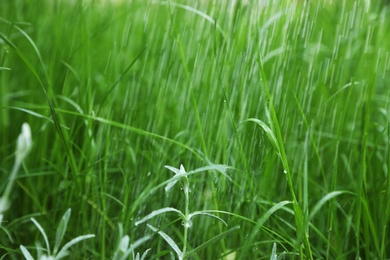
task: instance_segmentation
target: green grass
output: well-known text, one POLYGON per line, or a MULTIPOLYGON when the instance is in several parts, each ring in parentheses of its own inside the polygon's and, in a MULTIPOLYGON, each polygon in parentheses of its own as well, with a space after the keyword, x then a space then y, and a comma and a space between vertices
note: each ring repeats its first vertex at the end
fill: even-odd
POLYGON ((0 231, 0 259, 21 259, 23 246, 36 258, 38 248, 46 243, 32 218, 42 226, 51 244, 61 249, 56 234, 67 216, 63 241, 90 234, 95 235, 70 247, 70 259, 108 259, 128 254, 130 259, 147 252, 145 259, 165 259, 182 255, 186 259, 251 259, 325 259, 390 259, 390 183, 388 177, 390 162, 390 40, 390 7, 379 1, 255 1, 249 5, 236 1, 214 4, 209 1, 125 1, 119 4, 104 4, 99 1, 70 1, 16 0, 0 2, 0 195, 4 195, 14 163, 16 143, 23 122, 29 122, 32 133, 33 147, 21 166, 9 197, 11 206, 3 215, 0 231), (163 166, 179 167, 183 163, 187 173, 175 175, 163 166))

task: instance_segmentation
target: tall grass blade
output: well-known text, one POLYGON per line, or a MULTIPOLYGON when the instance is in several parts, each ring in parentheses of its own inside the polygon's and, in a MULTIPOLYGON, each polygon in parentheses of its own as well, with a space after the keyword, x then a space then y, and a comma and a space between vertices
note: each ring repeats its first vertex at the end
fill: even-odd
MULTIPOLYGON (((277 142, 280 153, 280 159, 281 159, 286 176, 287 182, 292 199, 295 219, 297 230, 298 242, 303 241, 304 246, 305 254, 309 259, 313 259, 310 243, 305 228, 305 220, 303 216, 302 210, 298 203, 295 193, 291 170, 289 164, 287 156, 285 151, 283 139, 278 117, 277 117, 271 94, 269 90, 267 78, 263 67, 263 63, 259 54, 258 63, 262 80, 262 84, 268 104, 266 111, 269 118, 270 123, 272 130, 275 134, 275 139, 277 142)), ((302 251, 302 247, 300 247, 300 251, 302 251)))
POLYGON ((146 46, 141 49, 136 56, 131 62, 128 66, 122 73, 116 81, 107 92, 104 97, 103 101, 100 104, 100 106, 96 116, 99 116, 102 108, 107 100, 107 99, 111 93, 119 84, 123 78, 133 66, 135 63, 141 56, 146 49, 146 46))

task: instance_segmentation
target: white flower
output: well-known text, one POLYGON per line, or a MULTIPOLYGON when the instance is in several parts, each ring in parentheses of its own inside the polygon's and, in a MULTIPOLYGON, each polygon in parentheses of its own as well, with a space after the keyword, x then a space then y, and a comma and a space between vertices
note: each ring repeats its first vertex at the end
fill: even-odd
POLYGON ((15 163, 10 175, 9 182, 7 185, 2 197, 0 197, 0 225, 1 227, 1 222, 3 218, 3 214, 1 214, 10 208, 10 202, 9 197, 11 193, 14 182, 17 175, 18 170, 21 164, 30 151, 32 146, 31 133, 30 127, 27 123, 23 123, 22 128, 22 133, 18 136, 17 145, 15 156, 15 163))
POLYGON ((31 133, 30 127, 28 123, 23 123, 22 127, 22 131, 19 136, 17 141, 16 156, 16 160, 19 164, 23 161, 30 151, 32 146, 32 142, 31 133))
MULTIPOLYGON (((181 164, 179 169, 170 166, 166 166, 164 167, 170 170, 175 173, 175 176, 184 176, 184 178, 188 178, 186 176, 186 172, 184 166, 181 164)), ((167 192, 180 180, 176 178, 177 179, 175 179, 167 184, 165 188, 166 193, 167 192)))
POLYGON ((175 168, 170 166, 166 166, 164 167, 170 170, 176 174, 174 175, 180 175, 178 176, 186 174, 186 172, 184 167, 181 163, 180 168, 180 169, 175 168))

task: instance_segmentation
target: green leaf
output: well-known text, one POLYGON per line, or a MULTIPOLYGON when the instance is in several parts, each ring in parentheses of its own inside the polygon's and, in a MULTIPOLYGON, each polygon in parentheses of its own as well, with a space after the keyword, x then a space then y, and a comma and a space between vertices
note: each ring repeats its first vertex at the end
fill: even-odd
POLYGON ((320 209, 325 203, 333 198, 338 196, 342 194, 354 194, 348 191, 334 191, 329 193, 320 199, 314 207, 310 214, 309 219, 310 220, 317 214, 320 209))
POLYGON ((58 226, 56 231, 55 244, 53 254, 55 255, 58 251, 67 228, 68 223, 71 213, 71 209, 69 208, 65 213, 62 218, 58 226))

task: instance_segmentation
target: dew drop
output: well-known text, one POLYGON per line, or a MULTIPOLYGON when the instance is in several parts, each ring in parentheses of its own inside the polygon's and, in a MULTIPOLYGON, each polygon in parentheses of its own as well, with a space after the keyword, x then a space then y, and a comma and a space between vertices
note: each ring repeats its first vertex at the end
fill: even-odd
POLYGON ((185 226, 187 228, 191 228, 193 224, 191 220, 187 220, 185 223, 183 220, 182 225, 185 226))
POLYGON ((193 224, 191 220, 188 220, 186 223, 186 227, 189 228, 191 228, 193 224))

